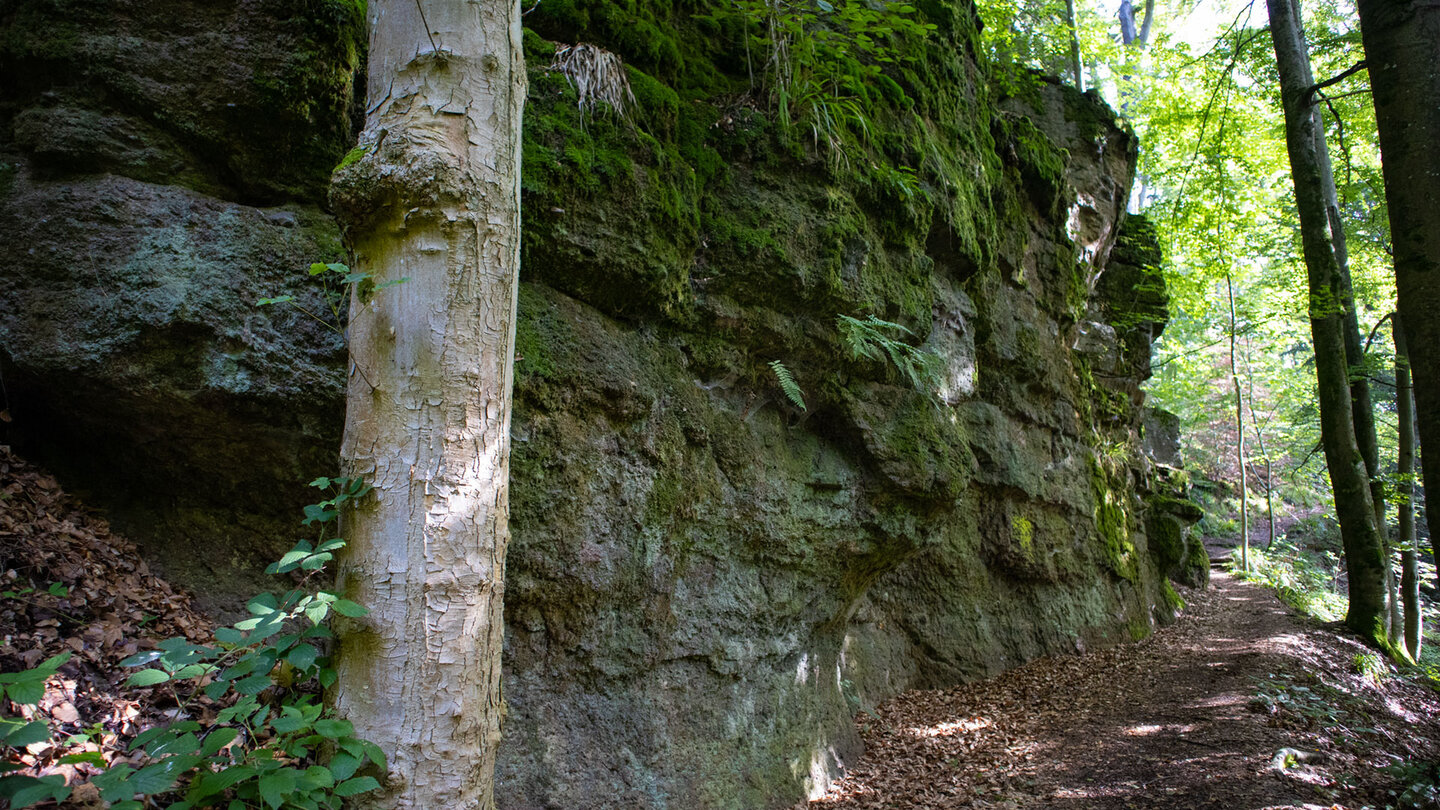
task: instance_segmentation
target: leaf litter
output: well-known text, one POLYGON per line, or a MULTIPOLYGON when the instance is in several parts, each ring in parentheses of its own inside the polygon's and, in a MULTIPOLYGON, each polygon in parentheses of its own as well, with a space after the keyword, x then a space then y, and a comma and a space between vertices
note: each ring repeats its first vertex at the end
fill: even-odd
POLYGON ((1376 661, 1374 653, 1338 625, 1326 625, 1293 613, 1267 591, 1217 571, 1210 589, 1185 591, 1188 605, 1176 622, 1141 642, 1071 657, 1040 659, 988 680, 941 690, 907 692, 856 718, 867 752, 809 810, 909 810, 913 808, 1182 809, 1383 808, 1404 788, 1385 766, 1433 761, 1440 757, 1440 695, 1420 682, 1376 661))
MULTIPOLYGON (((69 652, 72 656, 46 684, 43 698, 36 706, 5 705, 5 714, 48 723, 52 739, 16 751, 8 764, 21 766, 15 773, 37 776, 60 774, 73 784, 99 771, 92 763, 112 764, 137 761, 143 754, 130 754, 128 744, 140 731, 158 724, 200 717, 183 717, 169 688, 135 688, 122 685, 133 670, 120 666, 122 660, 167 638, 182 636, 197 644, 209 641, 216 625, 193 605, 191 598, 151 572, 134 544, 113 533, 104 519, 66 494, 54 478, 14 455, 10 448, 0 444, 0 642, 0 672, 28 670, 53 655, 69 652)), ((64 807, 103 806, 94 790, 82 786, 64 807)), ((191 702, 191 712, 210 713, 214 706, 202 699, 191 702)))

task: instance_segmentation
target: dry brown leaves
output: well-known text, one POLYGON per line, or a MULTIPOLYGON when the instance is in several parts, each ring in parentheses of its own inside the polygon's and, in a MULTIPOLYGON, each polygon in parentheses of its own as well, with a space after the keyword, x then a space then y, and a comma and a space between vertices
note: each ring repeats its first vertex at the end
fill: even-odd
POLYGON ((1178 622, 1145 641, 1082 656, 1035 661, 990 680, 944 690, 909 692, 858 718, 868 753, 811 809, 880 808, 1354 808, 1383 805, 1393 780, 1379 768, 1397 760, 1419 761, 1440 756, 1440 702, 1434 692, 1396 675, 1377 681, 1355 674, 1354 657, 1366 649, 1352 638, 1291 614, 1269 593, 1220 575, 1213 590, 1187 592, 1190 606, 1178 622), (1271 764, 1277 751, 1287 747, 1320 754, 1319 760, 1277 770, 1271 764))
POLYGON ((165 637, 184 636, 197 643, 210 639, 215 624, 193 608, 189 597, 150 572, 133 544, 111 533, 107 523, 64 493, 55 479, 16 457, 8 447, 0 446, 0 591, 11 595, 0 597, 0 672, 27 670, 50 656, 69 651, 73 656, 47 684, 46 694, 37 707, 6 706, 6 713, 49 722, 53 741, 29 746, 18 760, 30 775, 64 773, 71 782, 84 764, 57 764, 63 755, 96 752, 108 762, 125 758, 124 741, 173 712, 165 689, 125 689, 120 686, 132 671, 119 667, 119 661, 165 637))

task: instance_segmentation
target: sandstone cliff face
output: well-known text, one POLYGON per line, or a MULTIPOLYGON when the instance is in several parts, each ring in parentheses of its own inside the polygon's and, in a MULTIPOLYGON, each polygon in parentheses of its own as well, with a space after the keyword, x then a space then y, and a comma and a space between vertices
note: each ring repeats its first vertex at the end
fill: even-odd
MULTIPOLYGON (((1144 229, 1121 225, 1136 143, 1099 101, 1056 84, 975 63, 969 7, 934 1, 921 10, 939 28, 921 59, 898 68, 893 83, 909 104, 880 104, 865 150, 836 158, 781 132, 745 91, 743 38, 730 22, 680 15, 664 3, 553 2, 531 17, 532 100, 527 110, 524 258, 512 471, 513 539, 507 571, 507 729, 498 782, 501 807, 780 807, 816 789, 858 751, 851 714, 902 689, 981 677, 1033 657, 1141 637, 1174 613, 1169 583, 1189 558, 1183 531, 1152 550, 1146 533, 1161 525, 1141 499, 1154 477, 1139 450, 1141 382, 1165 308, 1144 229), (565 79, 545 70, 554 46, 546 40, 594 40, 626 57, 639 105, 632 121, 583 116, 565 79), (851 356, 838 319, 874 315, 907 328, 890 334, 941 358, 933 378, 918 387, 892 364, 851 356), (780 390, 771 360, 792 371, 808 405, 803 412, 780 390)), ((335 228, 321 209, 323 178, 346 148, 358 11, 345 0, 166 5, 105 2, 76 15, 62 0, 30 0, 4 12, 0 72, 25 78, 0 90, 0 360, 12 417, 6 436, 56 468, 142 541, 157 566, 220 604, 246 590, 270 553, 291 543, 302 481, 332 471, 342 415, 340 338, 293 309, 255 308, 255 299, 289 291, 323 313, 324 295, 306 285, 303 267, 342 256, 335 228)))

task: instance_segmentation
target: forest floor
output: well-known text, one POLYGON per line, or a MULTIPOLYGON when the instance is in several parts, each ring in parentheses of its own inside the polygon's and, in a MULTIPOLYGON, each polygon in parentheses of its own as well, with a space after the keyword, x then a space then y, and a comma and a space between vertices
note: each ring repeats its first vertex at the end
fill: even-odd
POLYGON ((1440 693, 1397 673, 1343 629, 1296 615, 1270 592, 1216 570, 1209 589, 1181 591, 1188 605, 1176 622, 1142 642, 1079 656, 1038 660, 989 680, 938 691, 915 691, 898 696, 857 720, 868 752, 824 798, 810 803, 811 810, 940 808, 1157 809, 1382 808, 1395 805, 1404 785, 1387 765, 1433 761, 1440 755, 1440 693))

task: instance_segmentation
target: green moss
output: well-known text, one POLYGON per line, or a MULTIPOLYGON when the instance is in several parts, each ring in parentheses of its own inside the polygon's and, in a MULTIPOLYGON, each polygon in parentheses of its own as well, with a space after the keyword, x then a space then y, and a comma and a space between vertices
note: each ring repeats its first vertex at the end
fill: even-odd
POLYGON ((1034 539, 1034 524, 1024 516, 1011 516, 1011 530, 1015 541, 1019 546, 1023 554, 1029 556, 1033 553, 1034 539))
POLYGON ((1107 568, 1119 578, 1138 584, 1140 572, 1136 549, 1131 539, 1130 517, 1124 505, 1125 487, 1113 485, 1099 461, 1091 461, 1092 494, 1095 502, 1093 518, 1101 543, 1102 559, 1107 568))
POLYGON ((1148 622, 1141 619, 1134 619, 1127 624, 1127 631, 1131 640, 1137 642, 1149 637, 1152 633, 1152 629, 1148 622))
POLYGON ((1165 604, 1174 611, 1178 611, 1183 610, 1186 606, 1186 602, 1176 591, 1170 581, 1167 579, 1162 581, 1161 586, 1161 594, 1165 604))
POLYGON ((17 166, 13 163, 4 161, 0 161, 0 197, 8 196, 11 192, 15 183, 17 172, 17 166))

